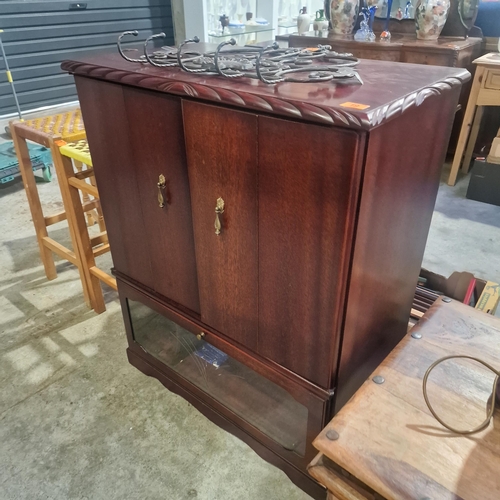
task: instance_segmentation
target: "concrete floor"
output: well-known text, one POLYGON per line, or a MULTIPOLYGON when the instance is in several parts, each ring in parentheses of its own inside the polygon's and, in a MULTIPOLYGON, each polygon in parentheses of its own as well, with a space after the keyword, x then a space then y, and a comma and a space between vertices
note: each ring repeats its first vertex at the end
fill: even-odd
MULTIPOLYGON (((116 292, 106 289, 107 312, 98 316, 85 308, 77 272, 68 262, 57 263, 59 278, 50 282, 45 279, 22 184, 18 182, 0 189, 0 448, 0 499, 175 499, 305 500, 309 497, 293 485, 283 473, 261 459, 247 446, 209 421, 183 399, 169 392, 158 382, 143 375, 128 364, 125 354, 126 341, 116 292)), ((467 200, 464 196, 468 179, 463 179, 453 188, 441 184, 423 265, 436 272, 448 274, 455 270, 468 270, 480 277, 500 282, 500 208, 467 200)), ((52 210, 60 209, 57 181, 38 184, 45 205, 52 210)), ((63 242, 69 239, 63 222, 50 232, 63 242)))

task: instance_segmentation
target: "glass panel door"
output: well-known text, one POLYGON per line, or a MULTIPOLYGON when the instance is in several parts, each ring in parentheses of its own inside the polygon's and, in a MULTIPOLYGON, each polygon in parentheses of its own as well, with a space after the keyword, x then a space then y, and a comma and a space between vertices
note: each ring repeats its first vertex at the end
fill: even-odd
POLYGON ((210 344, 139 302, 128 299, 129 309, 135 340, 149 353, 242 418, 288 450, 293 450, 301 456, 305 455, 308 412, 307 408, 298 402, 285 390, 227 355, 210 344))

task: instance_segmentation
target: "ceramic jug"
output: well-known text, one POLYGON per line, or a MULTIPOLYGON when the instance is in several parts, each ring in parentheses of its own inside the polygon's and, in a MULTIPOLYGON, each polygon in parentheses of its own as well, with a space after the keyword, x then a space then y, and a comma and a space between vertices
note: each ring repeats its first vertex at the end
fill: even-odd
POLYGON ((415 21, 417 38, 424 40, 437 40, 446 22, 448 16, 450 5, 450 0, 419 0, 415 9, 415 21))
POLYGON ((311 22, 311 18, 307 12, 307 7, 304 6, 300 11, 300 15, 297 18, 297 26, 299 35, 309 31, 310 26, 311 22))
POLYGON ((324 11, 325 10, 321 9, 317 11, 316 12, 316 17, 313 23, 313 29, 316 31, 320 31, 327 30, 329 25, 328 21, 324 15, 324 11))
POLYGON ((338 34, 351 34, 357 21, 359 9, 360 0, 332 0, 330 6, 330 19, 333 33, 338 34))

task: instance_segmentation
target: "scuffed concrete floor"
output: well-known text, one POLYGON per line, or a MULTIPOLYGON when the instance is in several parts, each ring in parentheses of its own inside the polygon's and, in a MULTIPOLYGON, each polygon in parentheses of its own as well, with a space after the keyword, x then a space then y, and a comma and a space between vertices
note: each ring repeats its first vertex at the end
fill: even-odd
POLYGON ((450 169, 450 164, 446 164, 442 172, 441 183, 424 256, 423 267, 438 273, 448 276, 454 271, 467 271, 473 273, 476 277, 500 283, 500 207, 471 200, 465 198, 470 176, 460 176, 456 186, 452 187, 446 185, 450 169))
MULTIPOLYGON (((182 398, 169 392, 157 381, 142 374, 128 363, 125 352, 126 340, 117 293, 110 289, 105 290, 107 312, 97 316, 84 306, 78 273, 71 264, 57 259, 58 279, 47 282, 40 259, 34 231, 22 183, 17 182, 0 190, 0 500, 27 499, 84 499, 247 500, 277 499, 304 500, 311 498, 293 484, 283 472, 264 461, 247 445, 211 422, 182 398)), ((62 209, 58 186, 56 178, 50 183, 37 183, 46 214, 62 209)), ((49 235, 69 246, 69 235, 64 221, 49 228, 49 235)), ((101 256, 100 265, 110 267, 110 256, 101 256)))
MULTIPOLYGON (((22 184, 18 183, 0 189, 0 481, 0 499, 169 499, 305 500, 309 497, 293 485, 283 473, 261 459, 245 444, 214 425, 183 399, 169 392, 157 380, 148 378, 129 365, 125 355, 126 341, 117 297, 114 291, 106 289, 107 312, 98 316, 84 307, 78 273, 69 263, 58 261, 59 278, 50 282, 45 279, 22 184)), ((448 275, 454 270, 467 270, 500 283, 500 208, 467 200, 463 197, 468 183, 465 178, 453 189, 442 183, 423 264, 431 270, 448 275)), ((60 208, 57 181, 38 184, 43 201, 52 211, 60 208)), ((64 223, 59 223, 50 233, 61 241, 69 241, 64 223)))

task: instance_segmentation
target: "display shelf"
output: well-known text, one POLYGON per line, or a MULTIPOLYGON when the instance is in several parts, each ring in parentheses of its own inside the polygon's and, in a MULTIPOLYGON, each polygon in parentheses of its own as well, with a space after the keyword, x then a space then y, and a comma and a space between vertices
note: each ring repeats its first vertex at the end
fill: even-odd
POLYGON ((255 26, 251 25, 252 26, 245 26, 243 29, 239 28, 225 28, 224 33, 218 32, 209 32, 209 38, 224 38, 233 37, 239 35, 244 35, 258 33, 267 32, 271 32, 275 30, 269 25, 259 25, 255 26))

